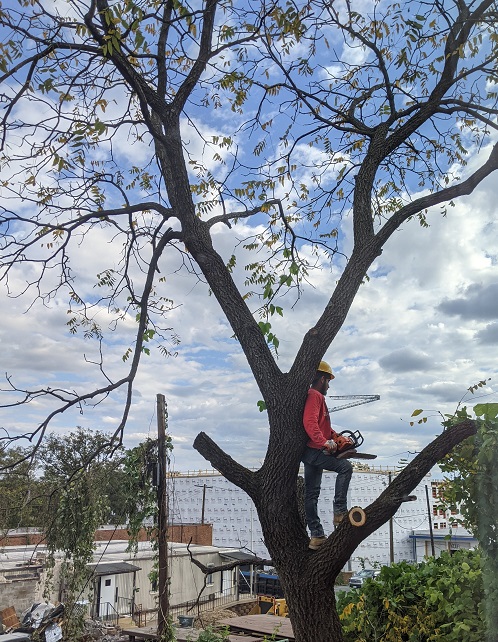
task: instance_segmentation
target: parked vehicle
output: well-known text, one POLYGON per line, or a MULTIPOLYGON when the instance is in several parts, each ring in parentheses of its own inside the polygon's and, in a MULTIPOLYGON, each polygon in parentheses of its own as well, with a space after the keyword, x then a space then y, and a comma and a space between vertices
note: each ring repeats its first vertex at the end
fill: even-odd
POLYGON ((365 580, 369 578, 374 579, 380 574, 380 570, 376 569, 362 569, 351 577, 349 581, 349 586, 352 588, 358 588, 362 586, 365 580))
POLYGON ((259 595, 271 596, 277 598, 283 598, 284 596, 278 575, 257 570, 254 574, 254 577, 251 577, 251 573, 247 571, 239 571, 239 593, 249 593, 251 588, 251 582, 253 582, 253 590, 259 595))

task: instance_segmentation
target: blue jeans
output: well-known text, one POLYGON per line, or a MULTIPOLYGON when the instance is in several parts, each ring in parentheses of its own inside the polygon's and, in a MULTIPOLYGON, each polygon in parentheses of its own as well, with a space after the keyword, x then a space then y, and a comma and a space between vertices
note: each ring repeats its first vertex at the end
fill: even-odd
POLYGON ((304 464, 305 498, 305 507, 306 521, 312 537, 320 537, 325 534, 318 515, 318 503, 321 487, 322 474, 323 470, 333 471, 337 473, 333 507, 334 513, 342 513, 347 512, 347 493, 353 470, 350 462, 346 459, 338 459, 332 455, 325 454, 320 450, 306 447, 302 460, 304 464))

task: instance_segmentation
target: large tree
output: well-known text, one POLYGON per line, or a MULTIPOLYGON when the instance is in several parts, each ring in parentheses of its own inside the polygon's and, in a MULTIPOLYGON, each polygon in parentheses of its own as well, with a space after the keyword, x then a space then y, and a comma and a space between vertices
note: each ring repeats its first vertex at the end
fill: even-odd
MULTIPOLYGON (((46 532, 51 528, 61 496, 71 482, 84 476, 89 479, 96 495, 105 507, 102 512, 104 523, 126 523, 130 491, 126 490, 132 482, 124 469, 124 449, 109 445, 111 436, 99 431, 91 431, 77 427, 72 433, 61 435, 52 431, 44 440, 33 459, 33 448, 7 447, 0 451, 0 493, 3 499, 0 514, 0 529, 6 529, 31 526, 41 528, 46 532)), ((4 439, 1 446, 5 446, 9 439, 4 439)))
POLYGON ((163 323, 172 305, 161 269, 170 252, 177 254, 182 268, 200 275, 218 301, 244 353, 264 401, 271 433, 264 464, 254 473, 227 455, 203 432, 193 445, 212 465, 251 496, 257 508, 267 546, 283 583, 297 642, 342 640, 332 582, 358 544, 394 514, 403 498, 454 445, 476 430, 472 420, 453 426, 431 443, 366 511, 368 521, 361 529, 342 523, 318 552, 308 551, 308 537, 299 512, 296 478, 304 441, 301 420, 306 391, 316 366, 336 337, 367 272, 389 238, 404 222, 427 224, 431 208, 469 193, 498 167, 498 148, 489 145, 496 128, 496 2, 433 1, 418 6, 378 3, 368 7, 322 1, 304 3, 154 0, 51 2, 20 0, 0 9, 3 31, 0 59, 2 95, 1 279, 13 294, 27 289, 47 303, 66 294, 70 303, 69 330, 82 331, 101 342, 95 364, 103 383, 81 392, 49 387, 26 389, 7 378, 17 405, 44 398, 53 404, 45 420, 28 435, 34 445, 40 444, 50 421, 68 409, 95 403, 124 389, 126 393, 114 440, 121 441, 132 401, 133 384, 142 356, 155 340, 168 337, 163 323), (278 341, 271 329, 270 315, 282 312, 274 297, 304 286, 308 272, 326 262, 342 270, 323 313, 311 322, 288 372, 282 372, 274 356, 278 341), (84 298, 70 260, 97 235, 106 235, 118 251, 99 273, 94 296, 84 298), (236 287, 237 252, 226 262, 215 246, 215 227, 254 221, 259 225, 246 245, 252 254, 245 286, 236 287), (104 306, 115 324, 136 317, 136 338, 125 356, 122 376, 111 378, 105 363, 112 346, 96 315, 104 306), (351 217, 353 244, 345 261, 339 224, 345 214, 351 217), (479 154, 479 169, 465 173, 467 151, 479 154), (336 53, 342 41, 355 54, 348 57, 336 53), (303 152, 303 145, 314 150, 313 164, 303 152))

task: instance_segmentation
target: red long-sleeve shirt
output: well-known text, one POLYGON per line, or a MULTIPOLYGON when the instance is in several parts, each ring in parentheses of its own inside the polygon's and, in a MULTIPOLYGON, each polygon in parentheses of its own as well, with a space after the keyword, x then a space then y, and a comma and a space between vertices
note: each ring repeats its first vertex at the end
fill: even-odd
POLYGON ((310 438, 307 444, 310 448, 323 449, 327 441, 331 439, 335 441, 341 436, 331 429, 331 423, 329 413, 325 403, 325 396, 313 388, 309 388, 303 415, 303 424, 306 432, 310 438))

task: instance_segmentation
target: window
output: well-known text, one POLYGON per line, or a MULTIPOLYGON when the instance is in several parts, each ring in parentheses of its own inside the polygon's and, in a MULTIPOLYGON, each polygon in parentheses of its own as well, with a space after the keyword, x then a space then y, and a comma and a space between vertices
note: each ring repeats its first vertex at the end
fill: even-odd
POLYGON ((438 523, 434 523, 433 527, 435 528, 433 529, 438 529, 439 527, 438 523))
POLYGON ((107 586, 111 586, 111 579, 107 579, 106 578, 105 583, 106 588, 107 586))
MULTIPOLYGON (((214 583, 213 579, 213 575, 212 573, 208 573, 206 577, 206 585, 213 585, 214 583)), ((214 563, 209 563, 207 566, 208 568, 213 567, 214 567, 214 563)))

